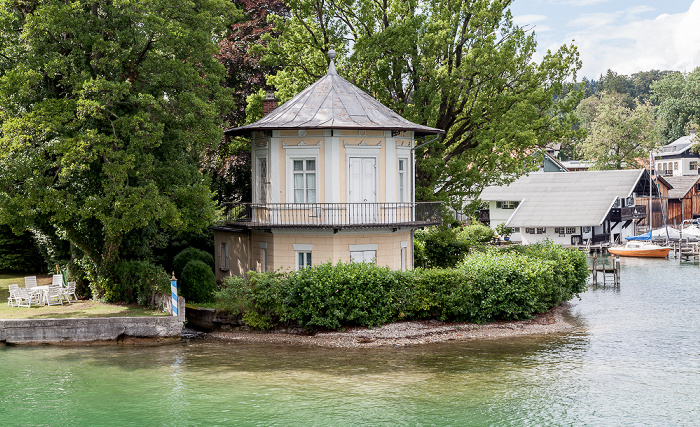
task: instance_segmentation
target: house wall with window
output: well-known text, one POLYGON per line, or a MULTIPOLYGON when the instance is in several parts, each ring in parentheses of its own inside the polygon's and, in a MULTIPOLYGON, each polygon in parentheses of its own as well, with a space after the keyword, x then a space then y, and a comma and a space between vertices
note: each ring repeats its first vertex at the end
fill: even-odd
POLYGON ((251 270, 251 266, 250 262, 251 256, 250 238, 249 233, 214 228, 215 256, 215 275, 218 282, 222 281, 225 277, 234 276, 241 276, 246 272, 251 270))
POLYGON ((302 130, 274 130, 269 137, 260 132, 254 133, 252 148, 252 179, 255 184, 254 203, 348 203, 413 202, 413 154, 411 150, 412 132, 402 132, 362 130, 302 130))
POLYGON ((229 260, 228 265, 223 261, 217 262, 217 280, 221 282, 226 276, 239 275, 251 270, 260 272, 281 270, 286 271, 297 270, 307 265, 314 265, 327 262, 370 262, 397 270, 409 270, 413 268, 413 231, 409 229, 399 230, 377 230, 370 233, 365 230, 345 230, 335 233, 331 230, 292 230, 254 231, 249 234, 215 231, 215 242, 218 249, 228 245, 229 251, 229 260))

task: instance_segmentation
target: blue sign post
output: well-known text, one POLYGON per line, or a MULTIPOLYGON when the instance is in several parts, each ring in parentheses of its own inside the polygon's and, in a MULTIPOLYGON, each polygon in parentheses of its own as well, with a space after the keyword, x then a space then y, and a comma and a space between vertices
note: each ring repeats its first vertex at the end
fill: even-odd
POLYGON ((173 272, 171 279, 171 284, 172 306, 172 315, 174 316, 178 316, 178 305, 177 300, 178 302, 177 291, 177 281, 175 277, 173 272))

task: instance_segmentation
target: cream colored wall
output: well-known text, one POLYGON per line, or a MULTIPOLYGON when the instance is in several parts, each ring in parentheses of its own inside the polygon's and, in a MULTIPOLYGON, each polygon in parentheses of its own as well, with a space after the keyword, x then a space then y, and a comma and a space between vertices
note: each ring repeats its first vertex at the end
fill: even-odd
POLYGON ((234 276, 241 276, 246 272, 250 270, 250 237, 247 233, 218 230, 214 230, 215 266, 215 274, 217 282, 221 282, 225 277, 234 276), (221 243, 228 243, 229 259, 229 270, 222 270, 219 260, 222 259, 219 253, 221 247, 221 243))
MULTIPOLYGON (((401 157, 408 157, 411 176, 413 171, 412 153, 410 149, 413 142, 413 132, 401 132, 395 135, 391 131, 371 130, 274 130, 271 137, 255 131, 252 150, 254 157, 252 176, 254 190, 257 191, 257 156, 261 153, 268 157, 269 193, 269 203, 292 203, 287 194, 290 184, 287 180, 288 156, 305 157, 305 152, 317 158, 317 203, 348 203, 348 157, 353 156, 363 157, 368 156, 377 158, 377 202, 396 202, 398 197, 397 162, 400 152, 401 157), (326 156, 327 149, 333 156, 337 166, 329 165, 326 156)), ((413 192, 412 179, 408 184, 408 191, 413 192)), ((411 193, 408 200, 412 200, 411 193)))
POLYGON ((360 232, 351 231, 334 234, 330 230, 313 233, 273 232, 272 237, 272 242, 268 244, 268 271, 280 269, 287 270, 296 270, 296 262, 294 244, 312 245, 312 261, 314 265, 330 261, 334 263, 341 262, 351 262, 349 245, 377 245, 377 265, 386 266, 397 271, 401 266, 401 243, 406 241, 406 269, 413 269, 413 243, 411 230, 400 230, 395 232, 380 230, 374 233, 360 232), (274 258, 270 256, 270 247, 274 247, 274 258))

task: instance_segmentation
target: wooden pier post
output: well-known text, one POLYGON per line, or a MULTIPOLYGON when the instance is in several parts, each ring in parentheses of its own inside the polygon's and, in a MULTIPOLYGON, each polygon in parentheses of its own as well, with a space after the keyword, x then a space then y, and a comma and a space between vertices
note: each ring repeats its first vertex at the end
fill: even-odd
POLYGON ((594 252, 592 266, 592 283, 597 286, 597 256, 594 252))
POLYGON ((614 262, 615 286, 618 287, 620 286, 620 276, 621 264, 620 257, 618 254, 615 258, 614 262))

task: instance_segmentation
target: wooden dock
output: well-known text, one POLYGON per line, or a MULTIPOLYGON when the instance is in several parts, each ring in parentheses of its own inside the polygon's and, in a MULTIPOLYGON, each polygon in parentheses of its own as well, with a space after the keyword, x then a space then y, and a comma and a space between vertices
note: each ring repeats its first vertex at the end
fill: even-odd
POLYGON ((592 273, 592 285, 599 286, 599 275, 602 275, 602 285, 606 288, 609 284, 614 287, 620 287, 620 257, 616 256, 612 259, 610 264, 607 264, 605 259, 599 260, 596 253, 594 253, 591 268, 589 269, 592 273))
POLYGON ((680 261, 700 261, 700 242, 692 242, 688 240, 682 240, 680 241, 675 241, 670 243, 672 249, 671 253, 674 257, 680 261))

